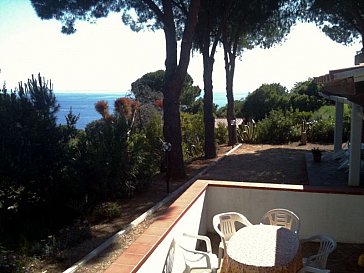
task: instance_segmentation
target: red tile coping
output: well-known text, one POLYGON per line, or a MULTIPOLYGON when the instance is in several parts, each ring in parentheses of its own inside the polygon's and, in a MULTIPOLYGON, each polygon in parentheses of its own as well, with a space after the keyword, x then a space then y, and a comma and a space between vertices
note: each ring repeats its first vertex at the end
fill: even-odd
POLYGON ((317 187, 302 185, 296 185, 261 183, 235 182, 226 181, 197 180, 176 200, 169 207, 164 214, 158 217, 135 242, 126 249, 107 269, 104 273, 135 273, 143 264, 168 234, 175 225, 208 187, 217 187, 240 188, 270 190, 290 191, 311 192, 339 194, 343 194, 364 195, 364 188, 359 188, 343 187, 339 188, 331 187, 317 187))
POLYGON ((175 225, 195 202, 202 194, 206 189, 209 181, 199 180, 194 183, 173 203, 169 207, 164 214, 158 217, 146 230, 146 231, 123 252, 116 261, 115 261, 106 269, 105 273, 135 273, 143 264, 168 234, 175 225))

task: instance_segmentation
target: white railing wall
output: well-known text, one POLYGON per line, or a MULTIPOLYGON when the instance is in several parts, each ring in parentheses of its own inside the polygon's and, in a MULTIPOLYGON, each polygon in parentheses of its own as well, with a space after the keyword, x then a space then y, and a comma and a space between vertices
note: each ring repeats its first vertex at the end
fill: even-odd
MULTIPOLYGON (((173 238, 178 236, 183 233, 196 234, 206 234, 206 228, 204 219, 206 219, 204 212, 205 193, 203 193, 194 203, 183 216, 170 231, 164 239, 153 252, 150 256, 144 263, 138 271, 138 273, 162 272, 165 257, 166 257, 170 244, 173 238), (200 231, 200 223, 202 223, 201 227, 205 227, 200 231)), ((174 261, 174 265, 179 267, 184 268, 184 261, 180 259, 174 261)), ((177 255, 175 256, 181 258, 181 255, 177 255)), ((176 251, 179 251, 178 247, 176 251)), ((196 246, 191 246, 192 248, 196 246)))
POLYGON ((249 183, 238 183, 226 182, 226 186, 220 186, 225 183, 219 182, 217 187, 210 184, 207 189, 205 219, 207 226, 207 230, 213 232, 212 219, 215 214, 228 211, 235 211, 243 213, 252 223, 258 224, 262 216, 265 212, 273 208, 284 208, 292 210, 300 217, 301 221, 300 237, 302 238, 310 236, 314 234, 327 234, 335 238, 338 242, 349 243, 364 243, 364 195, 354 194, 349 194, 319 191, 315 192, 311 187, 309 191, 304 190, 304 186, 298 185, 281 185, 249 183))

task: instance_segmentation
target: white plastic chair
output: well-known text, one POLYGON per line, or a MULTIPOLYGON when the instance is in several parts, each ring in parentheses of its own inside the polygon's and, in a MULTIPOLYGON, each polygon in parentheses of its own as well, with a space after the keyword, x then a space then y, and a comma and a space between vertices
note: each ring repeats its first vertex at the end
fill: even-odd
POLYGON ((174 261, 175 253, 175 240, 173 239, 171 243, 168 251, 167 254, 163 268, 163 269, 162 273, 172 273, 174 261))
POLYGON ((243 224, 245 226, 251 226, 252 224, 245 216, 239 213, 235 212, 228 212, 224 213, 218 214, 213 217, 213 226, 215 230, 219 235, 221 239, 219 246, 218 255, 218 265, 220 268, 221 260, 223 257, 223 252, 225 256, 228 243, 231 237, 235 234, 236 230, 236 222, 243 224))
POLYGON ((330 270, 326 269, 321 269, 309 266, 305 266, 296 273, 330 273, 330 270))
POLYGON ((183 233, 182 237, 177 237, 176 240, 178 247, 182 249, 183 254, 184 258, 185 266, 183 273, 195 272, 212 273, 217 273, 218 265, 217 257, 212 251, 210 239, 206 236, 199 235, 195 235, 183 233), (198 240, 205 242, 206 246, 206 251, 196 250, 194 246, 192 249, 191 245, 196 246, 198 240), (207 269, 203 271, 200 269, 207 269), (193 242, 190 241, 192 238, 193 242))
POLYGON ((301 243, 312 241, 313 242, 318 241, 320 244, 317 254, 306 257, 303 260, 303 264, 306 266, 310 266, 315 267, 321 269, 326 269, 327 261, 329 254, 331 254, 336 248, 336 242, 330 237, 326 235, 314 235, 314 236, 304 239, 301 240, 301 243))
POLYGON ((274 209, 270 210, 264 214, 261 220, 261 223, 264 224, 279 226, 289 229, 293 231, 297 234, 298 234, 300 227, 300 222, 299 218, 296 214, 289 210, 280 208, 276 208, 278 209, 274 209))

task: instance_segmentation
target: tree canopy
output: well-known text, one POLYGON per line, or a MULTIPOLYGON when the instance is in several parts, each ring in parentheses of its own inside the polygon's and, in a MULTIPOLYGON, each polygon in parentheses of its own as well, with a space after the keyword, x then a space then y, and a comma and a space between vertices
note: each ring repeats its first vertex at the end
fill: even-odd
MULTIPOLYGON (((131 87, 131 91, 134 95, 137 100, 142 103, 155 103, 156 100, 163 100, 163 90, 165 73, 164 70, 160 70, 148 73, 144 75, 136 81, 132 83, 131 87)), ((196 99, 201 95, 201 89, 197 86, 192 85, 194 82, 191 76, 187 73, 183 86, 180 100, 181 110, 184 111, 189 112, 196 107, 196 99)))
POLYGON ((288 105, 289 96, 286 88, 278 83, 272 84, 263 84, 257 89, 246 97, 244 101, 243 112, 243 117, 250 119, 254 119, 258 121, 264 118, 268 115, 271 110, 276 109, 287 109, 288 105))
POLYGON ((338 0, 334 1, 330 0, 312 0, 308 1, 309 5, 308 9, 307 18, 310 21, 314 21, 322 30, 325 33, 334 41, 347 45, 353 43, 357 38, 362 38, 363 48, 364 46, 364 42, 363 38, 364 32, 364 1, 360 0, 338 0))
POLYGON ((290 106, 294 109, 298 109, 299 111, 312 112, 317 110, 328 102, 326 100, 318 94, 321 90, 320 86, 316 84, 311 80, 307 80, 307 81, 296 83, 292 89, 290 93, 290 106))

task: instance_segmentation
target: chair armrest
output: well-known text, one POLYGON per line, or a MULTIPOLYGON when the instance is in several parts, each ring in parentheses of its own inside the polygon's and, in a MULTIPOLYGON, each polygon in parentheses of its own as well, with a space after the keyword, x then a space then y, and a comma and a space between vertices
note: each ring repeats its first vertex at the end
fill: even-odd
POLYGON ((326 269, 319 269, 314 267, 308 266, 304 266, 304 267, 300 269, 297 273, 308 273, 306 272, 313 273, 330 273, 330 270, 326 269))
POLYGON ((206 236, 200 235, 191 234, 183 233, 183 237, 184 236, 195 239, 200 240, 205 242, 207 251, 208 253, 212 253, 212 250, 210 238, 206 236))
POLYGON ((212 257, 210 256, 214 255, 214 254, 202 251, 189 249, 180 244, 177 245, 183 250, 183 254, 186 265, 189 262, 195 262, 195 260, 192 260, 188 257, 190 256, 185 254, 188 253, 197 254, 201 255, 199 259, 200 261, 202 256, 206 261, 207 268, 212 268, 212 257))
POLYGON ((217 215, 213 217, 213 225, 214 229, 220 237, 222 241, 224 239, 224 235, 218 227, 220 223, 220 221, 217 215))
POLYGON ((309 265, 311 261, 312 262, 313 262, 314 265, 314 261, 319 258, 323 256, 327 256, 329 254, 325 252, 323 253, 317 254, 309 256, 304 258, 304 264, 309 265))

